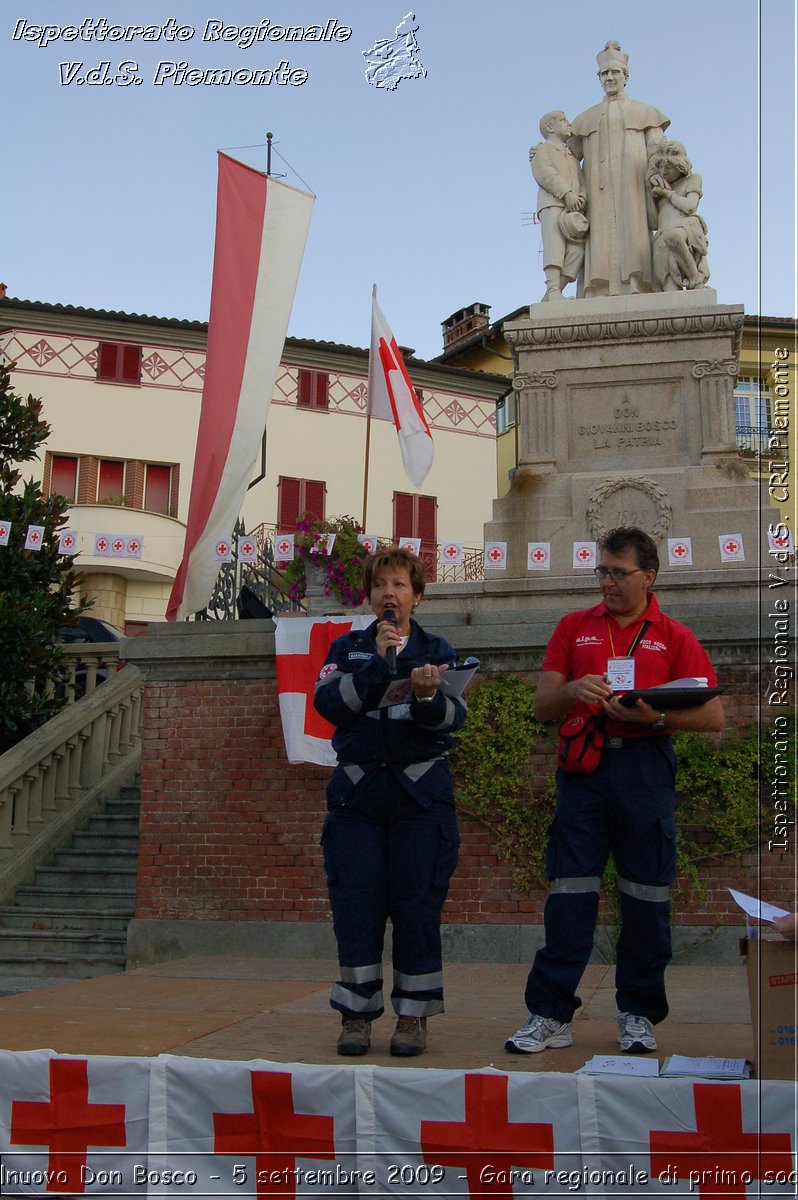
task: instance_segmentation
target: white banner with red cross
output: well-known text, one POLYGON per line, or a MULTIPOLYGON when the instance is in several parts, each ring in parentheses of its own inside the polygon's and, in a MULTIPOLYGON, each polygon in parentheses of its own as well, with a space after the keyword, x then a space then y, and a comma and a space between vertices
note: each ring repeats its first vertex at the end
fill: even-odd
POLYGON ((331 746, 333 727, 317 713, 313 705, 315 684, 332 642, 352 629, 363 629, 374 621, 373 615, 356 615, 351 617, 301 618, 275 618, 276 633, 275 640, 279 703, 287 758, 292 764, 307 762, 325 766, 335 766, 336 758, 331 746))
POLYGON ((0 1051, 0 1195, 102 1195, 147 1194, 146 1181, 134 1182, 136 1164, 146 1164, 149 1150, 149 1088, 152 1060, 141 1058, 83 1057, 56 1055, 47 1050, 17 1053, 0 1051))
POLYGON ((795 1196, 797 1179, 795 1157, 796 1091, 792 1081, 709 1082, 689 1078, 621 1077, 519 1070, 506 1074, 493 1068, 475 1071, 217 1061, 165 1055, 155 1059, 66 1056, 42 1051, 0 1053, 0 1194, 25 1196, 78 1195, 297 1197, 420 1197, 631 1196, 663 1195, 698 1197, 795 1196))

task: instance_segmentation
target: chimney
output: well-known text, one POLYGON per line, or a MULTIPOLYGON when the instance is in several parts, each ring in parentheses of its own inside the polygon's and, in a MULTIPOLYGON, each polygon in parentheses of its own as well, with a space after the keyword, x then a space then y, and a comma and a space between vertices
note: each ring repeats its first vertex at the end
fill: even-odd
POLYGON ((5 298, 7 294, 7 285, 4 283, 0 283, 0 299, 5 298))
POLYGON ((472 336, 480 330, 488 329, 490 321, 490 306, 477 302, 455 312, 442 323, 444 351, 472 336))

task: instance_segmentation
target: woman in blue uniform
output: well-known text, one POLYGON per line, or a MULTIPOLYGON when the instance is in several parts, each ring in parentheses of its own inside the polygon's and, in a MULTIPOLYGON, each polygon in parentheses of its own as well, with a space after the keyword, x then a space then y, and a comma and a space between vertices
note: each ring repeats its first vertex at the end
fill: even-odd
POLYGON ((423 562, 409 552, 392 547, 369 557, 364 567, 364 585, 376 620, 364 630, 349 633, 333 643, 316 685, 315 708, 336 727, 332 743, 338 760, 327 789, 328 810, 322 840, 341 974, 333 987, 330 1002, 343 1018, 337 1048, 340 1055, 363 1055, 369 1048, 372 1022, 384 1012, 382 954, 387 919, 391 920, 393 935, 393 985, 390 998, 398 1019, 389 1050, 395 1056, 419 1055, 425 1050, 427 1017, 443 1011, 440 916, 457 858, 459 841, 448 756, 453 733, 463 725, 466 709, 462 698, 449 698, 440 688, 442 674, 456 661, 453 649, 442 639, 425 633, 412 616, 421 601, 425 584, 423 562), (412 690, 406 703, 380 708, 375 706, 392 676, 410 680, 412 690))

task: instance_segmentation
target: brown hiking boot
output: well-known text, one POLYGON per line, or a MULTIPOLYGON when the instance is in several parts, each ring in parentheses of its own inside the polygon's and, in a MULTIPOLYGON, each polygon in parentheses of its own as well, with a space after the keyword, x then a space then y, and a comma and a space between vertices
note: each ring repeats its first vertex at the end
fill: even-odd
POLYGON ((348 1019, 343 1022, 342 1029, 337 1042, 337 1054, 345 1056, 360 1056, 366 1054, 370 1045, 371 1021, 364 1019, 348 1019))
POLYGON ((400 1016, 390 1043, 390 1055, 395 1056, 407 1057, 421 1055, 426 1047, 426 1018, 419 1018, 407 1016, 400 1016))

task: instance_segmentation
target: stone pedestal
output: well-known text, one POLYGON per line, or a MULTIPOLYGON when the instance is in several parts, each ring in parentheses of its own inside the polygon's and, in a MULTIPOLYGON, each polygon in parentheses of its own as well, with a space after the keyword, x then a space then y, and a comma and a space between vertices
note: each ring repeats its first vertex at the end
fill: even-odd
POLYGON ((573 575, 572 542, 597 538, 618 525, 637 525, 651 534, 665 552, 667 537, 692 537, 694 567, 720 569, 719 534, 743 534, 747 565, 754 572, 759 535, 759 489, 736 454, 733 393, 744 313, 741 306, 718 305, 713 289, 692 292, 551 302, 532 305, 529 318, 507 323, 503 330, 515 357, 514 387, 519 399, 519 462, 509 494, 494 503, 494 519, 485 526, 485 539, 508 541, 508 567, 490 577, 525 578, 528 541, 552 542, 551 577, 573 575))

